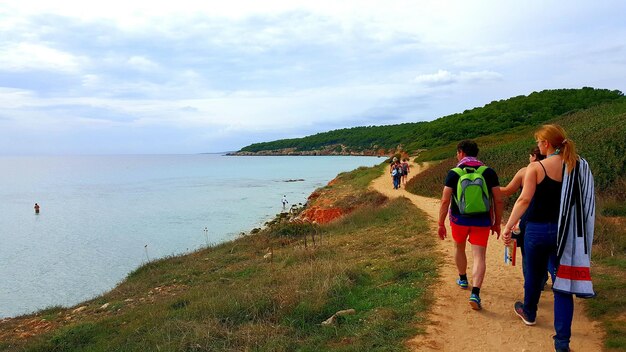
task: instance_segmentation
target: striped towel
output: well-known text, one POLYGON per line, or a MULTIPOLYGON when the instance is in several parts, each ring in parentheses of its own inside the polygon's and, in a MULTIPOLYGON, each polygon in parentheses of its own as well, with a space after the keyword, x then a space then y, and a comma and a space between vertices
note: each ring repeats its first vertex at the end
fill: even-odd
POLYGON ((574 294, 582 298, 589 298, 595 296, 590 274, 591 248, 594 234, 595 212, 594 180, 587 161, 580 158, 571 173, 564 172, 561 196, 560 218, 557 239, 557 253, 559 260, 559 265, 553 289, 561 292, 574 294))

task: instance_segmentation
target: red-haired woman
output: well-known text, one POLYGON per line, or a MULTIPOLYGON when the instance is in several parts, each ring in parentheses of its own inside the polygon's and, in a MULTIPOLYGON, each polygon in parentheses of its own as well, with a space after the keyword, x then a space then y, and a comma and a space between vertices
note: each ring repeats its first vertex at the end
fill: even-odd
POLYGON ((515 312, 527 326, 536 324, 537 306, 541 292, 543 279, 548 261, 559 263, 556 281, 553 285, 554 299, 554 307, 555 347, 557 351, 569 351, 573 313, 573 294, 582 297, 594 297, 594 293, 589 274, 590 250, 593 237, 593 226, 595 215, 595 202, 592 176, 586 161, 577 155, 574 142, 567 138, 564 130, 559 125, 543 125, 535 134, 535 138, 542 155, 546 155, 547 159, 529 164, 525 174, 522 192, 515 204, 504 231, 503 238, 506 245, 510 242, 512 229, 523 214, 527 211, 527 221, 524 242, 526 267, 524 286, 524 302, 516 302, 514 306, 515 312), (581 271, 572 275, 572 269, 581 271))

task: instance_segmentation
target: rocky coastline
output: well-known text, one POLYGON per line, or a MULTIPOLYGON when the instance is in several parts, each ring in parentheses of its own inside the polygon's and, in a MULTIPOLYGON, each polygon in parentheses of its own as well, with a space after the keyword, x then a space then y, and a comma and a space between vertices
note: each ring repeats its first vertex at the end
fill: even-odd
POLYGON ((289 149, 285 149, 281 150, 267 150, 255 152, 241 151, 234 152, 225 154, 228 156, 380 156, 378 157, 386 156, 386 154, 378 154, 372 151, 346 152, 340 152, 332 151, 330 152, 322 150, 300 151, 289 149))
POLYGON ((298 150, 298 148, 286 148, 270 150, 260 150, 255 152, 242 150, 234 152, 227 153, 226 156, 377 156, 381 157, 390 155, 388 151, 380 149, 374 150, 376 149, 351 150, 347 147, 342 145, 330 145, 321 149, 309 150, 298 150))

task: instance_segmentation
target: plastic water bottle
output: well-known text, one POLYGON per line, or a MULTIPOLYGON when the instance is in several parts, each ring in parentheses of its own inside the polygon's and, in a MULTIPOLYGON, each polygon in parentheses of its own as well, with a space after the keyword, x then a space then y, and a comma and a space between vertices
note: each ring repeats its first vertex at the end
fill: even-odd
POLYGON ((516 240, 512 239, 509 245, 505 246, 504 255, 504 260, 506 265, 510 265, 515 266, 516 260, 516 240))

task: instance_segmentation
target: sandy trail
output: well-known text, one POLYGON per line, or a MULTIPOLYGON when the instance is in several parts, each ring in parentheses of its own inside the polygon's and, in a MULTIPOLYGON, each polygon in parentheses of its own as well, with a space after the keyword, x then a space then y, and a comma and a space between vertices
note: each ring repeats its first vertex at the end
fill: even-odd
MULTIPOLYGON (((536 326, 526 326, 513 311, 513 303, 517 300, 523 300, 523 281, 521 262, 514 266, 505 265, 503 259, 504 248, 502 242, 493 235, 490 239, 487 251, 487 269, 481 292, 483 310, 473 311, 468 304, 470 290, 462 290, 455 283, 458 274, 454 261, 454 246, 448 227, 448 237, 443 241, 438 241, 437 251, 444 257, 444 264, 440 271, 440 277, 435 287, 434 292, 436 298, 429 317, 430 322, 425 335, 418 335, 409 341, 409 345, 416 351, 554 351, 553 338, 553 293, 548 289, 543 293, 540 301, 536 326)), ((572 329, 571 350, 576 352, 601 351, 603 333, 597 322, 590 321, 582 312, 581 300, 575 298, 575 311, 572 329)), ((391 176, 386 172, 382 176, 373 181, 370 187, 392 198, 403 196, 409 199, 432 219, 430 235, 437 237, 437 223, 440 200, 414 195, 402 189, 393 190, 391 176)), ((468 243, 467 247, 468 267, 468 276, 471 285, 471 269, 472 265, 471 248, 468 243)), ((423 170, 417 164, 411 163, 411 177, 423 170)), ((518 250, 518 260, 522 260, 518 250)))

